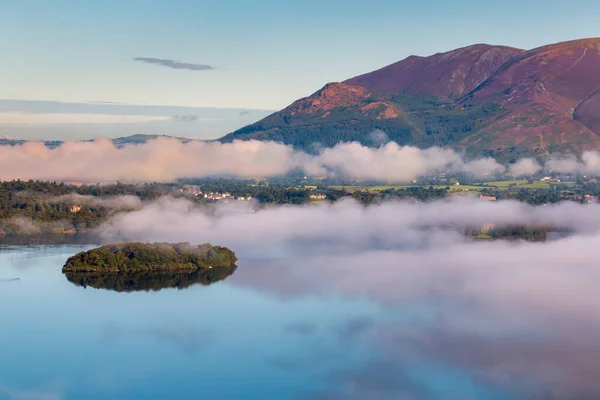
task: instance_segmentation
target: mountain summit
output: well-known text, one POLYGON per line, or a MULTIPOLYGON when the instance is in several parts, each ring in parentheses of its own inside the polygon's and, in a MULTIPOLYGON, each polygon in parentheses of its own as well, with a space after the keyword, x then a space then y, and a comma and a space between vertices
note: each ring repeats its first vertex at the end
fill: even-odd
POLYGON ((340 83, 331 83, 308 97, 298 100, 286 108, 224 137, 222 141, 241 139, 275 140, 308 150, 316 146, 332 146, 341 141, 357 141, 370 146, 374 129, 380 129, 399 144, 423 147, 437 145, 463 149, 473 155, 491 155, 509 160, 525 155, 545 156, 554 152, 573 153, 600 148, 600 38, 592 38, 554 44, 527 51, 509 47, 478 44, 426 57, 413 56, 375 71, 352 78, 340 83))

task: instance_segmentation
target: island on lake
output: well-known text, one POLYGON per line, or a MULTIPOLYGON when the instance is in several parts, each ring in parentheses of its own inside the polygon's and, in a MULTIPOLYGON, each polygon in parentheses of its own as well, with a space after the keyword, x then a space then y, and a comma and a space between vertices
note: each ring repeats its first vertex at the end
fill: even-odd
POLYGON ((227 248, 208 244, 194 246, 188 243, 124 243, 104 246, 76 254, 68 259, 63 268, 63 272, 71 283, 85 288, 90 287, 121 292, 144 291, 156 291, 167 288, 183 289, 196 284, 208 285, 226 278, 235 272, 237 259, 234 253, 227 248))
POLYGON ((207 244, 195 246, 188 243, 139 243, 127 243, 107 245, 94 249, 76 254, 68 259, 63 268, 63 273, 87 272, 100 273, 113 273, 143 271, 152 271, 189 272, 201 269, 207 269, 233 266, 237 260, 234 252, 224 247, 207 244))

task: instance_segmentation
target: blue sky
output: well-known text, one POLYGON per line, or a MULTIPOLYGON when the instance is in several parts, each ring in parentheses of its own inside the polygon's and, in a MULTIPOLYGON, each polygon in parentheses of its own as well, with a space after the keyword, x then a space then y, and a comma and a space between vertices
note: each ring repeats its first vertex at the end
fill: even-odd
POLYGON ((282 108, 298 98, 312 93, 329 81, 338 81, 384 66, 413 54, 426 55, 480 42, 527 48, 576 38, 600 36, 597 20, 600 13, 600 2, 596 0, 528 0, 480 1, 327 0, 280 1, 270 0, 169 0, 110 0, 96 1, 62 0, 0 0, 0 50, 3 54, 0 71, 4 78, 0 90, 0 99, 44 100, 70 102, 108 101, 142 105, 164 105, 198 107, 241 108, 272 110, 282 108), (147 57, 210 65, 216 69, 197 71, 178 69, 134 61, 134 57, 147 57))

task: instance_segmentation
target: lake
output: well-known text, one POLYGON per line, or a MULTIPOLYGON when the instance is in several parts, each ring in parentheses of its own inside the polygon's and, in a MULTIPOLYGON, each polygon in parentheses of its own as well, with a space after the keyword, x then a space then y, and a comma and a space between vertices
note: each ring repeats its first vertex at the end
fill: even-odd
MULTIPOLYGON (((359 256, 358 267, 347 267, 352 261, 335 255, 285 256, 285 251, 262 257, 241 257, 235 273, 211 285, 195 284, 184 289, 168 288, 156 291, 119 292, 74 285, 60 271, 67 257, 95 246, 80 243, 55 245, 11 243, 0 246, 0 399, 58 400, 63 399, 187 399, 315 399, 338 398, 377 399, 514 399, 538 397, 545 389, 554 394, 583 383, 563 374, 560 367, 548 368, 560 359, 570 366, 567 356, 543 351, 553 346, 553 325, 527 320, 527 316, 504 318, 494 305, 484 309, 475 292, 465 296, 449 295, 456 287, 464 287, 464 280, 447 280, 414 294, 421 278, 397 278, 376 255, 359 256), (378 274, 375 283, 368 277, 378 274)), ((597 384, 589 383, 585 393, 597 393, 597 384)), ((574 336, 556 336, 560 344, 574 336)), ((586 350, 583 340, 572 351, 586 350)), ((584 372, 593 373, 593 363, 584 372)), ((511 294, 505 301, 517 301, 511 294)))

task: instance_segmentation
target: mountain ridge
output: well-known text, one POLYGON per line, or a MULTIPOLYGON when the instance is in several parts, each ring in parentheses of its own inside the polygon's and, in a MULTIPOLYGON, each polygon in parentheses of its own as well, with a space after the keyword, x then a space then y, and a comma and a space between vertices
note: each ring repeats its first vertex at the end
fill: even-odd
POLYGON ((487 73, 496 69, 515 56, 524 52, 525 50, 504 46, 497 46, 482 43, 460 48, 446 52, 437 53, 428 57, 416 56, 410 56, 405 59, 371 72, 354 77, 342 82, 354 86, 360 86, 379 93, 388 93, 405 92, 413 95, 422 92, 435 95, 449 95, 453 93, 457 97, 461 97, 464 93, 472 90, 487 77, 487 73), (424 83, 431 84, 432 77, 437 87, 423 88, 424 83), (453 72, 449 80, 446 75, 449 71, 453 72))

